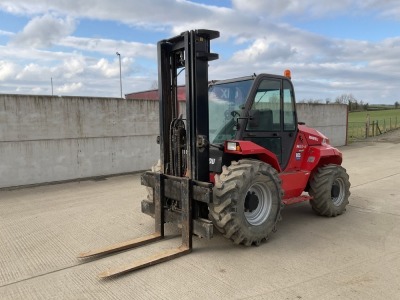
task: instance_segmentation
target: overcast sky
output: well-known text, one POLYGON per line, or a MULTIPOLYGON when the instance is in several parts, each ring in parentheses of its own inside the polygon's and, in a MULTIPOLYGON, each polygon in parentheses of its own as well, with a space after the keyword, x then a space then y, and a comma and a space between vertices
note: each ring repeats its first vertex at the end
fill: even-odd
POLYGON ((400 0, 338 0, 332 1, 310 0, 131 0, 0 0, 0 93, 51 94, 51 77, 55 95, 74 95, 116 97, 120 96, 118 50, 122 59, 123 94, 151 89, 157 79, 156 45, 159 40, 171 37, 187 30, 204 28, 221 31, 221 38, 212 41, 212 51, 220 54, 220 59, 210 63, 210 79, 223 79, 261 73, 282 74, 284 69, 291 68, 298 101, 305 99, 333 99, 344 93, 352 93, 356 99, 373 104, 381 103, 392 104, 400 99, 400 0))

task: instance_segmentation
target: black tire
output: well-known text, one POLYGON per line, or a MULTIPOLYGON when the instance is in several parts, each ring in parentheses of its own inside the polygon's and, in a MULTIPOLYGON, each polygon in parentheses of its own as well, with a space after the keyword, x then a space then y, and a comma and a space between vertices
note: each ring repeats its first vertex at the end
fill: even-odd
POLYGON ((272 232, 276 230, 276 224, 280 219, 281 201, 283 193, 281 187, 281 181, 276 170, 267 164, 256 160, 245 159, 234 162, 228 167, 224 166, 221 174, 215 176, 215 185, 213 189, 213 202, 209 207, 209 218, 213 221, 215 228, 221 232, 225 237, 230 239, 236 244, 242 244, 249 246, 253 244, 258 245, 263 241, 267 240, 272 232))
POLYGON ((349 176, 344 168, 338 165, 329 164, 320 168, 313 175, 310 181, 310 186, 309 193, 313 198, 310 202, 313 210, 320 215, 330 217, 334 217, 345 212, 347 204, 349 203, 348 199, 350 195, 350 187, 349 176))

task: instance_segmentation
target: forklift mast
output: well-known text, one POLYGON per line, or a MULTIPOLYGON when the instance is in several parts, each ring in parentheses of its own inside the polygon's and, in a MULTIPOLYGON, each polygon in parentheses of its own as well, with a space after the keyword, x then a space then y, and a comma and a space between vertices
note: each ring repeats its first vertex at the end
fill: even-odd
POLYGON ((220 37, 218 31, 204 30, 186 31, 180 35, 167 40, 163 40, 158 43, 158 62, 160 110, 159 114, 160 118, 160 156, 162 173, 180 177, 184 176, 191 179, 205 182, 209 182, 209 160, 208 137, 209 133, 208 100, 208 61, 218 59, 218 54, 210 53, 210 40, 220 37), (186 103, 186 128, 179 108, 177 96, 177 76, 185 69, 186 103))
POLYGON ((164 238, 164 223, 168 222, 177 224, 182 230, 182 243, 179 247, 170 249, 116 268, 108 270, 98 275, 102 278, 113 276, 143 268, 169 260, 190 253, 192 249, 192 235, 195 234, 210 239, 213 234, 213 225, 210 220, 201 218, 200 210, 207 207, 212 201, 212 185, 209 181, 208 118, 208 61, 217 59, 218 55, 210 52, 210 40, 219 37, 219 32, 208 30, 186 31, 179 36, 158 42, 158 52, 160 112, 160 134, 159 138, 160 150, 161 172, 153 172, 147 171, 141 175, 141 184, 153 188, 153 201, 142 200, 142 212, 155 216, 155 232, 149 235, 86 252, 80 254, 78 258, 88 258, 112 253, 141 246, 160 240, 164 238), (185 69, 186 97, 186 122, 180 114, 177 95, 177 76, 185 69))

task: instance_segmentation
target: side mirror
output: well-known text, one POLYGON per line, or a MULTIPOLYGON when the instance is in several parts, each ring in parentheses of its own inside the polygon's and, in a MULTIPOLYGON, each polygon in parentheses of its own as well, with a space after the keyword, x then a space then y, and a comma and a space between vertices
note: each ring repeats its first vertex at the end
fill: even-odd
POLYGON ((240 123, 239 125, 240 113, 238 111, 232 110, 234 111, 230 111, 232 112, 230 113, 233 118, 235 123, 234 124, 234 130, 238 131, 239 129, 240 131, 240 123), (236 117, 236 121, 235 119, 236 117))

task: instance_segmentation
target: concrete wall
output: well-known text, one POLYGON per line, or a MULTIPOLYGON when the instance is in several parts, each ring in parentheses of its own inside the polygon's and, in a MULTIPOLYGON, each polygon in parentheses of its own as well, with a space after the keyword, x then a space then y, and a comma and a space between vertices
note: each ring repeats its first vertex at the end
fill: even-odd
POLYGON ((158 130, 158 101, 150 101, 126 100, 108 98, 58 97, 17 95, 0 95, 0 187, 7 187, 73 179, 129 172, 148 169, 159 155, 159 146, 155 143, 158 130))
POLYGON ((347 144, 347 105, 343 104, 312 104, 298 103, 297 106, 298 122, 305 122, 307 126, 315 128, 329 138, 332 145, 337 146, 342 146, 347 144))
MULTIPOLYGON (((125 100, 113 98, 63 97, 16 95, 0 95, 0 188, 49 182, 68 180, 146 170, 159 158, 159 145, 155 143, 159 128, 158 101, 150 100, 125 100)), ((343 105, 320 105, 298 104, 298 115, 300 120, 326 134, 334 145, 345 145, 346 139, 347 106, 343 105)), ((186 103, 180 102, 180 106, 183 111, 186 103)))

